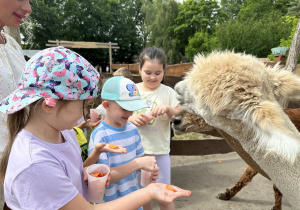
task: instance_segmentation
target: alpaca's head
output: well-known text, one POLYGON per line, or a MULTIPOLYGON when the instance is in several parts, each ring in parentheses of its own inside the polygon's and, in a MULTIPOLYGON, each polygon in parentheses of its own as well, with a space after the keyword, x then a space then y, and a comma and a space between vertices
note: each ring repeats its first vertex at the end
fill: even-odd
POLYGON ((268 68, 263 63, 253 56, 229 51, 223 52, 214 52, 206 57, 201 55, 195 57, 193 68, 188 72, 183 81, 176 84, 175 89, 178 95, 178 99, 183 107, 190 112, 194 113, 203 117, 208 124, 219 129, 223 130, 236 138, 245 137, 252 139, 258 151, 265 151, 266 154, 278 154, 282 156, 290 162, 294 162, 300 150, 300 136, 298 132, 296 133, 293 125, 281 109, 290 101, 300 101, 300 81, 299 77, 291 73, 268 68))
POLYGON ((182 132, 196 132, 201 133, 214 130, 215 128, 207 124, 203 118, 199 116, 188 112, 184 110, 181 110, 181 111, 172 117, 172 126, 174 129, 175 130, 182 132))

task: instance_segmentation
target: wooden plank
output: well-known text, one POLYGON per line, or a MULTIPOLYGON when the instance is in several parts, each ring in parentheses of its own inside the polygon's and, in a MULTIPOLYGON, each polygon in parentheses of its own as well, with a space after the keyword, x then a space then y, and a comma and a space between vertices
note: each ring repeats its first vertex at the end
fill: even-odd
MULTIPOLYGON (((108 45, 108 43, 95 42, 91 42, 77 41, 73 41, 59 40, 48 40, 49 43, 57 43, 57 41, 61 43, 96 43, 98 45, 108 45)), ((118 43, 111 43, 111 45, 118 45, 118 43)))
POLYGON ((184 63, 182 64, 168 65, 167 67, 166 74, 164 75, 173 76, 185 76, 185 73, 189 71, 192 67, 194 63, 184 63))
POLYGON ((171 150, 170 155, 183 155, 187 156, 192 155, 202 155, 219 154, 223 154, 231 152, 233 152, 232 148, 228 145, 224 139, 211 139, 207 140, 172 140, 171 143, 171 150))
POLYGON ((114 45, 117 45, 117 43, 108 43, 90 42, 86 42, 78 41, 70 42, 72 41, 54 40, 48 40, 49 43, 54 43, 52 44, 46 44, 46 46, 58 46, 58 45, 67 47, 68 48, 92 48, 96 49, 100 48, 107 49, 119 49, 120 47, 114 45))
MULTIPOLYGON (((169 65, 167 67, 166 74, 164 75, 169 76, 185 76, 185 73, 190 70, 190 69, 193 65, 193 63, 185 63, 181 64, 169 65)), ((137 63, 133 64, 128 64, 128 68, 132 73, 137 74, 139 69, 139 64, 137 63)))
POLYGON ((135 64, 128 64, 128 69, 132 72, 130 73, 137 74, 139 73, 138 69, 139 71, 139 64, 137 63, 135 64))
POLYGON ((129 69, 128 66, 128 64, 112 64, 112 69, 115 70, 119 69, 120 68, 125 67, 125 68, 129 69))

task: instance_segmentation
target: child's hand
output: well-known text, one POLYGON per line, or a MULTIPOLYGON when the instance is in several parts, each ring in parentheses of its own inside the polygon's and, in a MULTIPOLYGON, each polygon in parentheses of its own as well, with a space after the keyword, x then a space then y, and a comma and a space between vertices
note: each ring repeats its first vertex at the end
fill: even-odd
POLYGON ((143 126, 147 124, 149 122, 148 117, 147 115, 143 113, 139 113, 139 114, 134 115, 129 118, 129 121, 133 123, 134 125, 139 126, 143 126))
POLYGON ((120 153, 125 153, 125 154, 127 153, 127 149, 125 148, 121 145, 113 145, 118 147, 110 147, 110 144, 107 144, 103 142, 101 143, 96 143, 95 146, 95 151, 96 149, 99 153, 103 152, 120 153))
POLYGON ((102 149, 106 150, 104 152, 118 153, 122 153, 126 154, 127 153, 127 149, 122 146, 123 145, 118 145, 106 144, 106 146, 102 149))
POLYGON ((154 171, 157 165, 156 164, 156 160, 154 156, 145 156, 141 157, 137 158, 137 159, 139 163, 140 169, 141 169, 152 172, 153 171, 154 171))
POLYGON ((182 196, 186 197, 191 195, 191 191, 185 190, 178 187, 172 185, 172 189, 173 187, 176 192, 167 189, 166 186, 167 186, 166 184, 158 183, 151 183, 145 188, 150 194, 153 200, 154 199, 158 201, 158 202, 171 203, 177 198, 182 196))
POLYGON ((111 173, 110 172, 107 176, 106 185, 105 183, 105 188, 107 188, 109 186, 110 182, 111 173))
POLYGON ((168 105, 159 105, 155 107, 152 111, 151 115, 154 116, 158 116, 163 115, 169 112, 170 108, 170 106, 168 105))
POLYGON ((154 170, 151 174, 150 180, 151 178, 151 183, 155 183, 159 176, 159 168, 156 164, 156 166, 154 170))
POLYGON ((87 171, 86 172, 87 167, 84 167, 83 170, 83 177, 85 182, 89 181, 88 180, 88 176, 87 171))
POLYGON ((95 128, 101 121, 102 120, 98 120, 98 121, 93 123, 89 121, 91 120, 89 119, 86 120, 88 121, 82 121, 79 125, 75 126, 82 129, 87 128, 91 128, 89 127, 95 128))
POLYGON ((90 125, 93 129, 94 128, 100 124, 101 120, 101 115, 100 113, 100 118, 98 119, 97 117, 97 122, 90 122, 90 119, 87 120, 89 124, 89 127, 90 125))

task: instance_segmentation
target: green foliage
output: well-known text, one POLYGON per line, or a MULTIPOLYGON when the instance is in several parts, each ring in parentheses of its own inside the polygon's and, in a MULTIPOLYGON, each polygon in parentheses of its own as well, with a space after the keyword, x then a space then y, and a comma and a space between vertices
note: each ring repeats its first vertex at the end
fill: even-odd
POLYGON ((291 24, 284 24, 280 13, 276 12, 272 12, 261 19, 257 19, 253 18, 245 20, 233 20, 223 24, 219 25, 219 26, 216 32, 216 35, 220 41, 221 47, 223 49, 233 49, 237 52, 244 52, 255 55, 259 57, 266 57, 270 52, 271 48, 278 46, 280 42, 280 39, 285 38, 289 36, 291 28, 291 24))
MULTIPOLYGON (((141 20, 140 12, 141 0, 124 1, 126 0, 52 0, 48 1, 40 0, 34 0, 32 6, 33 12, 31 16, 33 25, 32 28, 34 48, 44 49, 49 40, 62 40, 75 41, 98 42, 102 42, 106 43, 110 42, 117 43, 120 49, 113 51, 113 62, 123 62, 132 63, 135 55, 138 54, 142 47, 142 40, 136 24, 140 24, 141 20)), ((81 54, 93 63, 107 64, 109 60, 109 54, 108 49, 73 49, 81 54)))
POLYGON ((300 0, 294 0, 290 2, 287 15, 291 16, 295 16, 299 18, 300 16, 300 0))
POLYGON ((248 19, 252 19, 259 20, 263 18, 264 18, 264 16, 274 12, 279 13, 283 16, 287 13, 288 7, 290 0, 279 0, 273 1, 275 0, 247 0, 247 4, 243 5, 240 10, 238 15, 237 18, 242 21, 247 21, 248 19))
POLYGON ((193 61, 194 56, 198 53, 206 54, 211 52, 212 50, 220 48, 219 47, 219 43, 218 38, 210 35, 206 32, 205 32, 200 31, 195 33, 194 37, 192 37, 189 41, 188 45, 185 50, 186 55, 187 55, 191 62, 192 59, 193 61))
POLYGON ((185 48, 188 44, 190 38, 192 38, 197 31, 207 31, 207 33, 212 34, 214 33, 216 25, 223 20, 221 15, 220 8, 216 0, 185 0, 179 8, 179 12, 174 24, 173 29, 176 37, 179 41, 179 48, 180 52, 184 53, 185 48))
POLYGON ((290 46, 294 35, 296 30, 297 24, 299 20, 300 19, 295 17, 297 16, 285 16, 284 18, 284 22, 285 24, 289 24, 292 25, 292 29, 288 38, 287 39, 283 38, 280 41, 280 45, 278 46, 288 47, 290 46))
MULTIPOLYGON (((299 19, 300 18, 296 18, 296 16, 286 16, 284 17, 283 18, 283 24, 286 24, 291 25, 290 35, 286 38, 282 38, 280 41, 279 47, 290 47, 291 45, 292 40, 295 33, 296 29, 299 19)), ((268 55, 268 58, 273 61, 274 60, 274 56, 272 53, 268 55)), ((299 59, 298 64, 300 61, 300 57, 299 55, 299 59)), ((288 58, 288 55, 287 56, 288 58)))
POLYGON ((245 7, 247 3, 247 0, 222 0, 220 1, 221 7, 226 15, 226 20, 235 19, 239 13, 240 10, 243 5, 245 7))
MULTIPOLYGON (((32 5, 33 12, 31 16, 32 22, 32 35, 33 49, 44 49, 49 40, 62 40, 96 42, 109 42, 118 43, 120 49, 113 50, 113 63, 133 63, 140 52, 144 47, 154 45, 163 49, 166 53, 170 64, 179 63, 184 53, 191 59, 197 52, 208 53, 214 49, 233 49, 237 52, 245 52, 261 57, 268 56, 271 48, 279 46, 290 46, 299 15, 300 1, 294 0, 186 0, 181 4, 174 0, 46 0, 33 0, 32 5), (285 16, 288 12, 289 16, 282 21, 281 17, 285 16)), ((108 49, 73 49, 95 64, 107 65, 109 58, 108 49)), ((27 41, 29 35, 24 32, 24 26, 21 30, 27 41)))
POLYGON ((174 20, 178 13, 178 3, 174 0, 154 0, 152 3, 148 2, 142 8, 142 10, 145 14, 145 20, 148 29, 151 33, 148 38, 147 46, 155 46, 161 48, 165 51, 168 58, 168 63, 171 64, 178 63, 181 59, 181 54, 178 50, 178 46, 179 42, 175 38, 173 32, 168 28, 174 24, 174 20))
POLYGON ((274 55, 272 53, 267 56, 267 57, 270 61, 274 61, 274 55))

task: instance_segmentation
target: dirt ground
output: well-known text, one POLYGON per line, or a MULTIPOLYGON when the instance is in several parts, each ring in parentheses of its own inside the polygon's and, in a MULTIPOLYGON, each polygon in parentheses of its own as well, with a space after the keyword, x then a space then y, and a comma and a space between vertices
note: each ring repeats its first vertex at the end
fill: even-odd
MULTIPOLYGON (((226 154, 221 154, 201 156, 171 156, 171 160, 172 184, 176 185, 182 188, 193 191, 191 197, 180 198, 175 201, 176 209, 181 210, 225 210, 261 210, 272 209, 274 202, 273 183, 259 174, 254 177, 251 183, 240 191, 235 197, 228 201, 223 201, 216 198, 219 193, 225 192, 226 188, 231 188, 239 179, 247 167, 246 163, 234 152, 226 154)), ((291 210, 291 207, 283 195, 283 201, 282 210, 291 210)), ((153 205, 155 210, 159 209, 157 205, 153 205)))

